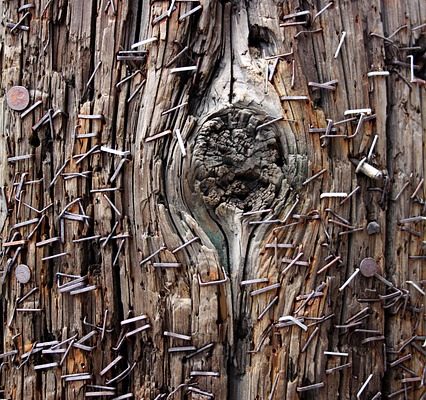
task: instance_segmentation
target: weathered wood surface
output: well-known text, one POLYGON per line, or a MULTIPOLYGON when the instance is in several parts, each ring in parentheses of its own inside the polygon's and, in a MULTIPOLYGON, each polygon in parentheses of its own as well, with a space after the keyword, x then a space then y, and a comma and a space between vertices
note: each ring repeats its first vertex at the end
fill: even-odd
MULTIPOLYGON (((424 256, 425 252, 424 222, 400 223, 403 218, 425 215, 425 184, 412 196, 425 174, 425 92, 423 87, 426 13, 421 1, 339 1, 314 18, 328 2, 264 1, 112 1, 36 1, 24 23, 30 31, 0 27, 2 94, 15 84, 29 88, 32 103, 41 99, 43 104, 24 118, 7 107, 4 96, 0 113, 1 129, 2 243, 10 241, 15 231, 25 240, 36 225, 11 230, 13 224, 46 216, 8 269, 7 261, 18 252, 18 246, 3 247, 2 353, 17 349, 17 355, 2 357, 1 384, 6 399, 77 399, 94 390, 89 385, 103 385, 129 367, 131 372, 115 386, 115 396, 132 393, 136 399, 208 398, 189 389, 195 387, 220 399, 353 399, 372 374, 359 398, 421 398, 425 392, 424 256), (60 361, 63 354, 32 354, 27 362, 20 356, 42 342, 83 336, 94 329, 98 334, 83 344, 96 347, 90 351, 72 347, 62 366, 37 371, 36 365, 60 361), (375 117, 366 120, 354 138, 321 138, 329 121, 345 120, 345 109, 371 108, 375 117), (81 294, 59 293, 56 273, 86 276, 96 290, 81 294), (367 256, 376 259, 379 274, 393 285, 359 274, 340 292, 340 288, 367 256), (384 175, 376 180, 355 172, 353 161, 367 156, 376 134, 378 139, 369 163, 384 175), (137 49, 147 51, 145 60, 117 61, 117 52, 130 49, 133 43, 153 37, 158 39, 137 49), (169 347, 211 345, 209 350, 185 360, 190 352, 168 353, 169 347), (90 216, 89 223, 60 219, 61 211, 76 198, 82 198, 66 211, 90 216), (85 153, 97 145, 131 153, 129 157, 96 151, 78 163, 76 155, 85 153), (20 286, 14 275, 17 264, 27 264, 33 273, 30 282, 20 286), (49 109, 63 112, 32 134, 32 128, 49 109), (42 308, 41 312, 13 312, 18 299, 34 288, 39 289, 17 308, 42 308), (297 325, 279 327, 279 317, 296 315, 307 328, 306 332, 297 325), (84 371, 92 375, 90 381, 65 382, 60 376, 84 371), (321 193, 354 191, 358 191, 341 205, 341 198, 320 198, 321 193), (148 317, 121 331, 120 320, 144 314, 148 317), (311 88, 307 83, 337 80, 335 90, 311 88), (149 323, 149 329, 129 336, 116 351, 121 335, 149 323), (91 171, 86 177, 54 176, 67 161, 62 173, 91 171), (9 163, 7 157, 34 153, 32 160, 9 163), (65 239, 38 248, 35 243, 63 234, 65 239), (417 81, 411 83, 409 54, 414 54, 417 81), (214 371, 220 376, 190 378, 193 371, 214 371), (240 286, 241 281, 267 277, 268 283, 240 286), (124 357, 102 377, 99 372, 119 355, 124 357), (96 235, 107 238, 115 227, 111 240, 72 241, 96 235), (280 288, 256 295, 250 292, 277 283, 280 288), (102 121, 81 119, 78 114, 102 114, 102 121), (390 76, 367 77, 368 71, 389 70, 390 76), (191 341, 165 336, 165 331, 191 336, 191 341), (197 66, 197 72, 174 72, 173 67, 197 66), (180 263, 180 268, 156 268, 153 263, 180 263), (266 244, 293 243, 294 247, 275 250, 266 244), (284 18, 291 13, 308 10, 310 17, 284 18), (97 137, 76 140, 75 135, 98 131, 97 137), (256 131, 256 126, 281 116, 285 118, 256 131), (281 100, 280 96, 308 96, 304 101, 281 100), (171 133, 146 143, 146 139, 168 129, 171 133), (323 355, 325 351, 349 353, 347 357, 323 355), (41 258, 65 252, 66 256, 46 261, 41 258), (90 190, 109 187, 121 190, 103 193, 90 190), (203 9, 178 20, 200 3, 203 9), (196 236, 197 240, 176 252, 172 251, 196 236), (243 216, 243 212, 265 210, 272 212, 243 216), (303 185, 304 181, 324 169, 321 176, 303 185), (318 271, 337 257, 341 258, 318 275, 318 271), (152 23, 172 6, 170 16, 152 23), (23 203, 40 210, 52 203, 51 207, 38 214, 23 203), (351 364, 342 370, 325 372, 342 364, 351 364), (335 54, 344 31, 346 36, 336 58, 335 54), (140 262, 160 249, 156 256, 140 266, 140 262), (320 388, 303 391, 304 387, 318 383, 320 388), (300 25, 279 26, 285 22, 306 22, 300 25), (322 133, 309 133, 309 128, 324 128, 322 133), (267 219, 280 220, 272 223, 250 224, 267 219), (116 87, 120 80, 134 73, 132 78, 116 87), (406 355, 407 359, 394 367, 392 363, 406 355), (266 67, 273 78, 265 84, 266 67), (164 116, 163 111, 186 103, 164 116), (269 311, 258 317, 275 297, 269 311), (110 182, 119 164, 122 171, 110 182), (269 61, 266 57, 292 53, 269 61), (113 237, 127 232, 131 238, 113 237), (297 257, 301 265, 288 265, 297 257), (90 85, 86 83, 99 64, 90 85), (119 211, 117 215, 104 193, 119 211), (397 297, 379 298, 396 292, 397 297), (187 46, 188 50, 171 62, 187 46)), ((0 1, 4 22, 20 20, 17 1, 0 1)), ((353 121, 335 126, 337 135, 354 135, 360 116, 353 121)))

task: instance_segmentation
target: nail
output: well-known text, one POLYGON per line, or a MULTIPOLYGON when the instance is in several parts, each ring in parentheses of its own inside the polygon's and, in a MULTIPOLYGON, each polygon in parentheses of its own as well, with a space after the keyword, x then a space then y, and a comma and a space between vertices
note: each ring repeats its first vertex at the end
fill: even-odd
POLYGON ((268 292, 268 291, 272 291, 281 287, 281 285, 280 283, 277 283, 270 285, 260 289, 255 290, 251 292, 250 291, 250 296, 254 296, 268 292))
POLYGON ((134 48, 140 47, 147 44, 155 42, 159 39, 155 36, 135 43, 131 46, 131 49, 136 49, 134 48))
POLYGON ((257 319, 259 322, 264 316, 278 300, 279 298, 279 296, 275 296, 262 311, 259 315, 257 319))
POLYGON ((295 324, 305 331, 307 331, 308 327, 299 320, 292 316, 283 316, 279 318, 279 322, 284 322, 288 321, 292 323, 293 324, 295 324))
POLYGON ((104 375, 120 361, 123 359, 123 356, 119 355, 112 361, 100 372, 100 376, 102 376, 104 375))
POLYGON ((198 68, 197 65, 193 65, 195 66, 190 66, 174 68, 170 69, 170 74, 185 72, 193 71, 197 71, 198 68))
POLYGON ((163 334, 165 336, 188 341, 192 340, 192 337, 190 336, 176 333, 167 331, 164 331, 163 334))
POLYGON ((186 242, 172 251, 172 254, 174 254, 179 251, 196 241, 201 239, 198 238, 200 237, 195 237, 190 240, 186 242))
POLYGON ((165 65, 165 68, 169 68, 178 58, 186 52, 189 48, 190 47, 186 46, 175 56, 165 65))
POLYGON ((305 101, 309 100, 309 97, 304 95, 299 95, 301 96, 281 96, 280 99, 282 101, 305 101))
POLYGON ((321 388, 325 386, 324 382, 319 382, 321 383, 318 383, 302 387, 298 387, 296 388, 297 392, 302 392, 316 389, 321 388))
POLYGON ((102 63, 102 61, 99 61, 90 77, 89 78, 87 83, 86 86, 88 88, 92 82, 95 76, 95 75, 102 63))
POLYGON ((145 141, 146 142, 148 142, 153 141, 162 137, 167 136, 172 132, 171 130, 168 130, 161 132, 157 134, 146 138, 145 141))
POLYGON ((328 375, 336 371, 338 371, 352 366, 352 363, 347 363, 342 365, 329 369, 326 370, 326 374, 328 375))

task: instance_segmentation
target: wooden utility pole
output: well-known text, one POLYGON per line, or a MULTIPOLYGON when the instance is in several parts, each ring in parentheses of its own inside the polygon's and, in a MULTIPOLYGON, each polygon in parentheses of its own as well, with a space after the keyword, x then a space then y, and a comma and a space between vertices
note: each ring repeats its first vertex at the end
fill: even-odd
POLYGON ((2 103, 0 114, 1 279, 2 331, 0 355, 1 399, 38 400, 98 398, 271 400, 278 399, 425 399, 425 219, 425 49, 426 13, 422 0, 296 1, 262 0, 40 0, 30 3, 0 0, 1 75, 2 103))

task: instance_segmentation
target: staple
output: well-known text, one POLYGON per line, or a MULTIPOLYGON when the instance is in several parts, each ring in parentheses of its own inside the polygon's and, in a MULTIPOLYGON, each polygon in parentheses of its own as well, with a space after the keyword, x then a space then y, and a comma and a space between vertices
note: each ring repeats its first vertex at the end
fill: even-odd
POLYGON ((366 307, 360 311, 353 316, 349 318, 345 321, 345 324, 347 324, 351 322, 356 320, 359 317, 365 313, 369 311, 370 311, 370 307, 366 307))
POLYGON ((360 228, 357 228, 350 230, 339 232, 339 234, 337 235, 342 236, 348 234, 354 233, 357 232, 362 231, 366 228, 362 227, 358 227, 360 228))
POLYGON ((61 175, 63 176, 64 180, 68 180, 81 177, 87 179, 89 178, 89 175, 91 175, 91 171, 85 171, 81 173, 74 172, 76 173, 62 173, 61 175))
POLYGON ((27 239, 30 240, 37 230, 41 224, 47 216, 44 214, 39 220, 39 221, 35 226, 33 230, 28 234, 27 239))
POLYGON ((414 31, 422 29, 422 28, 426 27, 426 23, 424 23, 422 24, 412 28, 411 31, 414 31))
POLYGON ((27 293, 23 296, 16 299, 16 304, 19 304, 26 300, 26 299, 38 290, 40 289, 38 287, 34 287, 27 293))
POLYGON ((123 400, 128 399, 134 397, 133 393, 126 393, 128 394, 124 394, 114 398, 111 400, 123 400))
POLYGON ((424 182, 424 178, 422 178, 419 183, 416 187, 413 193, 410 197, 410 199, 414 199, 421 188, 424 182))
POLYGON ((39 218, 36 218, 29 220, 14 224, 11 228, 11 230, 18 229, 29 225, 36 224, 39 222, 39 218))
POLYGON ((56 349, 73 340, 78 336, 76 333, 75 335, 60 342, 55 345, 51 346, 51 349, 56 349))
POLYGON ((302 183, 302 186, 304 186, 308 184, 310 182, 321 176, 321 175, 327 171, 327 169, 325 168, 319 171, 319 172, 315 174, 311 177, 306 180, 302 183))
POLYGON ((149 38, 135 43, 131 45, 131 49, 134 49, 142 46, 148 44, 152 43, 157 41, 159 39, 155 36, 150 38, 149 38))
POLYGON ((414 82, 415 77, 414 74, 414 57, 413 55, 409 55, 406 57, 410 59, 410 81, 411 83, 414 82))
POLYGON ((412 217, 404 218, 400 220, 399 219, 399 223, 403 224, 408 223, 415 223, 419 222, 426 221, 426 216, 414 216, 412 217))
POLYGON ((313 88, 316 89, 324 89, 333 91, 336 90, 336 86, 335 85, 338 81, 339 80, 335 80, 328 82, 324 83, 308 82, 308 86, 313 88))
POLYGON ((262 311, 259 315, 257 319, 259 322, 264 316, 278 300, 279 298, 279 296, 275 296, 267 305, 262 311))
POLYGON ((176 333, 167 331, 164 331, 163 334, 165 336, 188 341, 192 340, 192 337, 190 336, 176 333))
POLYGON ((163 112, 162 113, 161 115, 163 116, 168 114, 181 108, 186 106, 187 104, 188 106, 188 102, 184 102, 180 104, 167 110, 163 112))
POLYGON ((158 262, 152 264, 154 268, 179 268, 183 265, 181 263, 177 262, 158 262))
POLYGON ((127 99, 127 103, 130 103, 141 90, 144 85, 145 85, 146 81, 146 79, 144 79, 137 87, 134 91, 134 92, 130 94, 129 98, 127 99))
POLYGON ((269 67, 269 73, 268 80, 271 82, 275 73, 279 60, 279 58, 275 58, 271 67, 269 67))
POLYGON ((353 280, 360 271, 359 268, 356 268, 356 269, 352 274, 347 280, 339 289, 340 292, 344 290, 347 285, 353 280))
POLYGON ((183 21, 184 19, 200 10, 202 10, 202 5, 198 5, 187 12, 183 14, 179 17, 179 22, 183 21))
POLYGON ((334 356, 347 357, 349 356, 349 353, 342 352, 338 352, 324 351, 324 355, 330 356, 334 356))
POLYGON ((367 73, 367 77, 371 77, 384 76, 388 76, 390 75, 389 71, 371 71, 367 73))
POLYGON ((126 82, 132 79, 136 75, 141 73, 141 70, 138 70, 131 74, 132 75, 127 76, 121 80, 115 85, 116 87, 117 88, 126 82))
POLYGON ((30 113, 42 104, 42 101, 40 100, 38 100, 24 111, 20 114, 20 118, 22 119, 24 118, 30 113))
POLYGON ((96 389, 110 391, 114 391, 117 389, 114 387, 109 386, 93 385, 87 385, 86 388, 92 389, 96 389))
POLYGON ((210 343, 208 344, 203 346, 198 349, 192 353, 189 354, 183 357, 185 358, 182 359, 186 360, 190 359, 200 354, 213 348, 215 344, 214 343, 210 343))
POLYGON ((268 397, 268 400, 273 400, 277 384, 278 384, 278 380, 280 375, 280 373, 277 373, 277 374, 272 385, 271 391, 268 397))
POLYGON ((372 32, 371 31, 370 36, 377 37, 384 40, 385 41, 393 45, 395 43, 392 40, 382 35, 378 34, 374 32, 372 32))
POLYGON ((56 345, 59 343, 57 340, 53 340, 55 341, 43 342, 37 343, 36 348, 42 348, 51 346, 56 345))
POLYGON ((313 18, 312 22, 314 22, 316 18, 317 18, 323 13, 330 7, 335 3, 332 1, 330 2, 321 9, 321 10, 317 12, 313 18))
POLYGON ((348 229, 354 229, 355 227, 351 225, 348 225, 340 221, 332 219, 328 219, 328 223, 334 224, 348 229))
POLYGON ((126 319, 120 322, 121 326, 122 326, 135 322, 143 320, 147 320, 148 318, 148 316, 146 315, 142 315, 138 316, 126 319))
MULTIPOLYGON (((85 397, 96 397, 111 396, 115 396, 115 392, 105 391, 86 391, 85 393, 85 397)), ((111 1, 113 0, 109 0, 111 1)))
POLYGON ((84 293, 98 289, 97 288, 96 284, 91 286, 87 286, 83 288, 77 289, 70 292, 70 295, 75 295, 79 294, 84 293))
POLYGON ((292 71, 291 82, 290 86, 293 90, 295 83, 295 61, 293 58, 292 63, 292 71))
POLYGON ((111 187, 107 188, 99 188, 90 190, 91 195, 92 194, 99 193, 111 192, 120 191, 121 189, 117 187, 111 187))
POLYGON ((97 347, 95 346, 89 346, 77 343, 73 343, 73 347, 84 351, 91 352, 97 347))
POLYGON ((327 375, 328 375, 334 372, 347 368, 352 366, 352 363, 350 362, 345 364, 329 369, 328 369, 325 371, 327 375))
MULTIPOLYGON (((314 298, 323 297, 324 295, 324 293, 317 290, 313 290, 311 293, 307 294, 299 295, 296 297, 296 301, 307 300, 309 301, 314 298)), ((296 311, 295 312, 296 314, 296 311)))
POLYGON ((380 300, 382 301, 386 301, 392 299, 396 297, 400 298, 402 296, 402 292, 399 290, 395 291, 397 292, 393 292, 387 295, 379 295, 380 300))
POLYGON ((412 358, 412 354, 410 353, 394 361, 389 364, 391 368, 392 368, 403 362, 411 359, 412 358))
POLYGON ((284 15, 282 18, 282 20, 286 20, 295 18, 303 16, 310 16, 310 11, 306 10, 302 11, 300 11, 295 13, 284 15))
POLYGON ((69 255, 69 253, 67 252, 63 252, 61 253, 56 254, 49 256, 44 257, 43 256, 42 261, 47 261, 58 258, 69 255))
POLYGON ((43 310, 44 309, 38 308, 16 308, 16 312, 42 312, 43 310))
POLYGON ((35 8, 35 5, 33 4, 32 4, 29 3, 25 4, 19 7, 17 11, 19 13, 26 10, 33 8, 35 8))
POLYGON ((24 20, 30 15, 32 14, 30 12, 26 12, 13 27, 12 27, 10 32, 12 33, 14 30, 21 26, 24 20))
POLYGON ((304 353, 309 345, 312 341, 316 334, 319 332, 320 328, 318 327, 317 326, 308 338, 303 347, 301 351, 303 353, 304 353))
POLYGON ((19 255, 23 248, 22 246, 19 246, 15 251, 14 255, 10 262, 7 263, 7 272, 5 273, 8 273, 11 269, 15 263, 19 255))
POLYGON ((116 381, 118 382, 125 378, 134 368, 136 366, 136 362, 135 361, 131 367, 128 363, 128 367, 125 370, 115 377, 111 379, 106 381, 107 384, 110 384, 116 381))
MULTIPOLYGON (((92 82, 95 76, 95 75, 102 63, 102 61, 99 61, 90 77, 89 78, 87 83, 86 86, 88 88, 92 82)), ((110 0, 111 3, 112 0, 110 0)))
POLYGON ((118 164, 116 169, 110 179, 110 183, 113 183, 118 176, 125 163, 125 162, 130 161, 126 158, 122 158, 118 164))
POLYGON ((196 347, 194 346, 179 346, 175 347, 171 347, 168 349, 168 353, 185 352, 191 351, 195 351, 196 349, 196 347))
POLYGON ((12 247, 21 245, 22 246, 26 246, 28 242, 28 240, 22 239, 20 240, 16 240, 7 242, 3 242, 2 247, 12 247))
POLYGON ((360 109, 349 109, 344 112, 344 115, 362 114, 370 115, 372 113, 372 109, 370 108, 362 108, 360 109))
POLYGON ((282 221, 278 219, 266 219, 268 220, 255 221, 251 221, 250 220, 249 225, 255 225, 268 224, 272 224, 281 223, 282 221))
POLYGON ((42 214, 44 212, 52 206, 53 206, 53 203, 51 203, 45 207, 41 210, 39 210, 35 208, 30 205, 29 205, 24 202, 22 202, 23 205, 30 209, 34 211, 38 214, 42 214))
POLYGON ((287 243, 269 243, 271 244, 266 244, 265 247, 266 249, 270 248, 277 249, 293 249, 297 246, 295 244, 287 243))
POLYGON ((48 363, 44 364, 34 365, 34 370, 38 370, 54 368, 59 366, 60 365, 56 362, 51 362, 53 363, 48 363))
POLYGON ((201 239, 198 237, 194 237, 180 246, 179 246, 171 252, 174 254, 179 251, 196 241, 201 239))
POLYGON ((295 39, 302 34, 305 34, 318 33, 323 31, 322 27, 317 29, 311 30, 302 30, 295 34, 293 37, 295 39))
POLYGON ((279 318, 279 322, 285 322, 287 321, 291 323, 291 325, 295 324, 305 331, 309 328, 298 319, 292 316, 283 316, 279 318))
POLYGON ((374 149, 376 144, 378 140, 378 135, 375 135, 372 143, 369 150, 367 157, 367 161, 371 161, 373 154, 374 149))
POLYGON ((349 195, 345 192, 325 192, 320 194, 320 199, 329 198, 344 198, 348 196, 349 195))
POLYGON ((54 185, 56 181, 67 165, 70 160, 68 158, 64 163, 59 169, 54 176, 54 177, 48 187, 50 188, 54 185))
MULTIPOLYGON (((5 24, 7 28, 11 28, 11 29, 15 28, 15 27, 17 24, 13 22, 8 22, 5 24)), ((29 26, 23 25, 22 24, 16 27, 24 31, 29 31, 29 26)))
POLYGON ((42 354, 52 354, 56 355, 57 354, 61 354, 65 353, 66 349, 43 349, 42 352, 42 354))
POLYGON ((265 127, 275 123, 276 122, 283 120, 286 121, 293 121, 295 120, 288 119, 281 116, 273 119, 256 127, 256 131, 258 131, 265 127))
POLYGON ((38 121, 35 125, 32 126, 33 133, 34 132, 35 132, 44 124, 49 122, 49 115, 50 115, 49 111, 44 114, 38 121))
POLYGON ((63 379, 65 379, 65 382, 78 381, 88 380, 92 380, 93 378, 93 376, 91 374, 87 373, 78 373, 80 374, 76 374, 64 375, 60 377, 63 379))
POLYGON ((291 49, 290 52, 279 54, 265 57, 263 58, 267 61, 290 56, 294 54, 293 49, 291 49))
POLYGON ((362 346, 363 345, 372 342, 378 341, 385 340, 385 336, 372 336, 367 338, 366 338, 361 341, 362 346))
POLYGON ((301 95, 297 96, 281 96, 280 99, 282 101, 305 101, 309 100, 309 97, 304 95, 301 95))
POLYGON ((198 274, 198 282, 200 287, 216 285, 222 284, 227 282, 229 278, 228 277, 223 267, 221 267, 224 278, 222 279, 205 282, 202 281, 200 274, 198 274))
POLYGON ((240 285, 243 286, 255 284, 264 283, 268 283, 269 281, 269 279, 267 278, 253 278, 255 279, 245 280, 240 282, 240 285))
POLYGON ((140 262, 140 265, 142 265, 144 264, 166 249, 166 246, 161 246, 160 248, 150 255, 148 256, 140 262))
POLYGON ((170 130, 166 130, 164 131, 159 133, 155 135, 147 137, 145 140, 145 142, 148 142, 156 140, 162 137, 167 136, 173 132, 170 130))
POLYGON ((361 129, 362 125, 364 121, 365 115, 364 113, 360 113, 360 117, 354 133, 355 134, 347 136, 347 139, 353 139, 358 134, 361 129))
POLYGON ((422 233, 417 231, 415 231, 407 227, 403 226, 398 226, 398 228, 399 230, 407 232, 412 235, 416 236, 420 238, 422 237, 422 233))
POLYGON ((185 72, 192 71, 197 71, 198 67, 197 65, 193 65, 195 66, 190 66, 174 68, 170 69, 170 74, 185 72))
POLYGON ((299 22, 292 22, 280 23, 279 26, 282 27, 300 26, 302 26, 307 25, 307 21, 301 21, 299 22))
POLYGON ((73 239, 72 243, 79 243, 81 242, 95 240, 101 238, 101 235, 93 235, 95 236, 85 237, 86 238, 73 239))
POLYGON ((422 290, 418 284, 410 280, 408 280, 405 282, 409 284, 415 288, 422 296, 426 296, 426 294, 424 290, 422 290))
POLYGON ((104 375, 119 362, 123 359, 123 356, 119 355, 116 358, 108 364, 100 373, 100 376, 102 376, 104 375))
POLYGON ((294 259, 290 259, 283 257, 281 262, 284 263, 289 263, 289 264, 281 273, 281 274, 285 274, 293 265, 304 266, 309 266, 309 263, 301 261, 298 260, 303 256, 303 252, 300 252, 294 259))
POLYGON ((338 46, 334 55, 334 59, 337 59, 338 56, 341 48, 343 44, 344 40, 346 36, 346 32, 344 31, 343 30, 338 46))
POLYGON ((188 386, 188 392, 195 393, 202 396, 207 397, 211 399, 214 399, 214 395, 210 392, 209 392, 202 390, 199 389, 193 386, 188 386))
POLYGON ((168 18, 168 14, 167 11, 162 14, 158 16, 152 20, 152 24, 153 26, 155 25, 164 19, 168 18))
POLYGON ((93 330, 78 340, 76 343, 81 344, 82 344, 97 334, 97 331, 95 330, 93 330))
POLYGON ((333 260, 328 263, 323 267, 319 270, 317 271, 317 275, 318 275, 325 271, 332 266, 337 262, 341 260, 341 256, 336 256, 333 260))
POLYGON ((80 282, 71 282, 68 286, 59 288, 59 292, 62 293, 67 293, 72 291, 86 286, 85 282, 78 281, 80 282))
POLYGON ((123 246, 125 242, 125 239, 122 239, 119 244, 118 247, 116 255, 113 261, 113 267, 118 262, 119 256, 121 252, 123 246))
POLYGON ((219 372, 211 371, 191 371, 190 373, 190 377, 200 377, 198 376, 205 377, 220 377, 220 373, 219 372))
POLYGON ((122 215, 121 213, 111 200, 104 194, 103 195, 103 196, 108 203, 118 216, 121 217, 122 215))
POLYGON ((322 388, 325 386, 324 382, 319 382, 321 383, 317 383, 310 385, 302 387, 298 387, 296 388, 297 392, 303 392, 320 388, 322 388))
POLYGON ((100 149, 103 153, 104 152, 122 157, 127 157, 129 154, 130 156, 130 151, 122 151, 110 148, 105 146, 101 146, 100 149))
POLYGON ((22 155, 16 156, 8 157, 7 161, 11 163, 17 162, 19 161, 23 161, 31 159, 34 157, 34 154, 24 154, 26 155, 22 155))
POLYGON ((176 128, 175 131, 177 139, 180 149, 182 153, 182 157, 185 157, 186 155, 186 151, 185 147, 181 134, 180 129, 176 128))
POLYGON ((78 139, 86 139, 94 137, 98 137, 99 136, 99 132, 90 132, 92 133, 76 134, 75 133, 75 138, 78 139))
POLYGON ((127 55, 123 55, 117 54, 116 58, 118 62, 119 61, 144 61, 146 57, 146 55, 144 51, 142 54, 138 55, 132 55, 134 54, 127 55))
POLYGON ((280 283, 276 283, 271 285, 270 285, 260 289, 255 290, 250 292, 250 294, 252 297, 263 293, 277 289, 278 289, 282 286, 281 285, 280 283))
POLYGON ((78 214, 76 214, 65 211, 61 217, 61 218, 74 221, 84 222, 89 219, 91 219, 90 217, 78 214))
POLYGON ((18 352, 18 350, 13 350, 0 354, 0 359, 3 359, 11 356, 15 356, 18 352))

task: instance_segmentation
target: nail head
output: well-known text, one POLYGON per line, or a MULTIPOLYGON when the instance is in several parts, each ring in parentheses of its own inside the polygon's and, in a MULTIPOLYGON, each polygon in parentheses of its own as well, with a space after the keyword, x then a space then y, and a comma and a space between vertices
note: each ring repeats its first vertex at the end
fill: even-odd
POLYGON ((376 262, 373 258, 369 257, 367 257, 362 260, 360 264, 360 270, 361 274, 365 277, 371 277, 375 275, 378 271, 378 267, 376 262))
POLYGON ((13 110, 17 111, 21 111, 27 108, 29 104, 30 99, 28 90, 22 86, 14 86, 10 88, 6 95, 7 105, 13 110))

